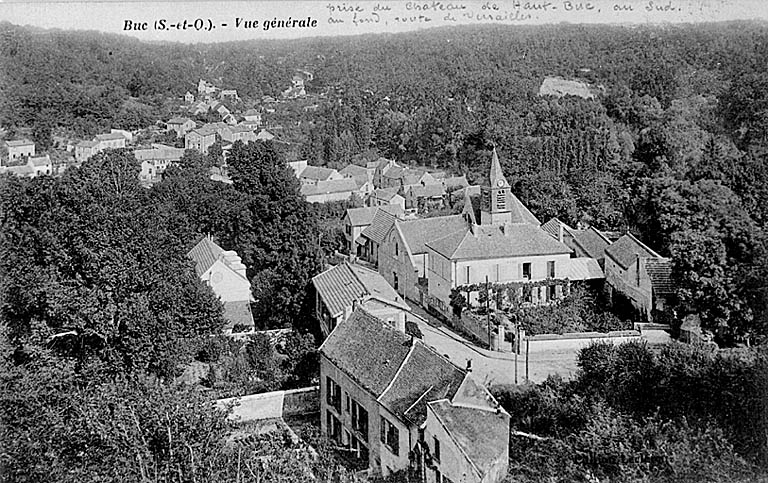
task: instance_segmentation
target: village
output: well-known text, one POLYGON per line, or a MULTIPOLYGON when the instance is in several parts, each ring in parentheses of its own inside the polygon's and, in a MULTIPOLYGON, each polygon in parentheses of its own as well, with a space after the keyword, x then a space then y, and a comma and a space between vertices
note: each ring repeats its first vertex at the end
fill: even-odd
MULTIPOLYGON (((679 89, 674 100, 614 88, 584 61, 565 69, 532 69, 525 90, 481 64, 473 75, 491 87, 483 89, 424 79, 403 61, 393 71, 417 88, 333 77, 345 65, 331 43, 296 60, 270 45, 248 69, 224 57, 165 92, 142 92, 139 78, 114 106, 115 118, 51 127, 42 120, 0 129, 0 217, 4 227, 0 317, 3 380, 26 385, 4 399, 29 426, 43 410, 65 415, 52 442, 74 428, 77 452, 63 465, 83 481, 113 465, 147 482, 158 460, 168 481, 287 481, 399 483, 482 483, 564 481, 705 481, 719 464, 749 478, 757 472, 763 436, 748 437, 744 422, 764 409, 761 346, 765 285, 760 271, 763 215, 757 175, 727 172, 728 164, 749 163, 760 153, 703 133, 715 101, 679 89), (116 447, 126 448, 126 463, 77 463, 103 444, 100 460, 122 457, 116 447), (122 112, 142 113, 140 124, 119 124, 122 112), (209 439, 188 442, 177 435, 189 429, 209 439), (42 389, 29 410, 22 396, 42 389), (268 80, 254 66, 275 65, 268 80), (57 400, 61 384, 73 396, 57 400)), ((434 41, 471 57, 444 31, 434 41)), ((21 425, 6 434, 21 442, 34 440, 21 425)), ((221 52, 189 50, 185 55, 215 58, 221 52)), ((498 34, 491 29, 477 38, 487 42, 498 34)))
MULTIPOLYGON (((578 352, 589 344, 643 341, 658 346, 670 342, 670 326, 655 320, 676 292, 670 278, 672 263, 629 233, 605 232, 594 226, 571 227, 554 217, 543 223, 514 195, 495 148, 488 162, 487 183, 471 186, 464 176, 381 158, 336 169, 309 165, 306 160, 286 161, 308 203, 343 203, 348 205, 342 220, 346 245, 338 264, 313 277, 315 315, 324 340, 320 347, 319 386, 222 400, 221 404, 238 401, 231 418, 243 424, 273 424, 288 415, 317 414, 323 436, 352 455, 357 467, 384 477, 408 469, 428 483, 471 481, 495 483, 507 476, 509 416, 489 392, 490 385, 540 383, 552 375, 568 378, 575 372, 578 352), (590 330, 527 334, 514 319, 521 309, 557 304, 575 290, 589 290, 637 315, 632 325, 604 332, 590 330)), ((269 130, 266 119, 279 104, 307 98, 303 82, 313 80, 310 72, 298 71, 279 100, 262 98, 259 107, 233 111, 226 105, 240 101, 236 90, 220 89, 201 79, 195 95, 188 91, 183 95, 185 117, 174 117, 145 130, 167 142, 136 143, 134 138, 145 134, 116 129, 87 140, 66 143, 66 156, 37 153, 33 142, 23 139, 5 141, 7 152, 1 170, 22 177, 57 175, 107 150, 130 148, 141 167, 140 180, 146 187, 161 181, 164 171, 190 150, 207 156, 218 145, 222 164, 210 167, 210 179, 231 185, 225 160, 234 143, 269 142, 287 144, 269 130), (200 123, 192 118, 212 113, 219 121, 200 123)), ((186 256, 195 263, 195 272, 224 304, 225 333, 240 339, 254 332, 253 297, 245 266, 237 253, 220 247, 210 235, 203 237, 186 256)), ((706 339, 694 324, 683 337, 692 343, 706 343, 706 339)), ((552 79, 546 80, 541 91, 551 96, 552 79)))

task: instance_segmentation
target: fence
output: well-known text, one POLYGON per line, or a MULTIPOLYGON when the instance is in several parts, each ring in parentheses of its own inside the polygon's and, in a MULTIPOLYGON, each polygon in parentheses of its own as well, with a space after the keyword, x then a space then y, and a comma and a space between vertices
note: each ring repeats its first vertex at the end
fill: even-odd
POLYGON ((222 409, 234 403, 232 411, 229 415, 229 419, 239 422, 246 422, 311 414, 318 412, 320 407, 318 386, 283 391, 279 391, 250 395, 237 398, 218 399, 217 404, 222 409))

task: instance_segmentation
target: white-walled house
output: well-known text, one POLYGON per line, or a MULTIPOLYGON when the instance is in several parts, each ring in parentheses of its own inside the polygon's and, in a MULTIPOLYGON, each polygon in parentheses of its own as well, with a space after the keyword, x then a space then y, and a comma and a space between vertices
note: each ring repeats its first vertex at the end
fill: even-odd
POLYGON ((254 324, 250 304, 253 300, 251 292, 251 285, 246 275, 246 268, 235 251, 226 251, 216 244, 210 236, 206 236, 186 255, 195 262, 195 270, 198 276, 208 285, 224 304, 225 311, 224 316, 228 323, 224 331, 230 331, 236 325, 252 327, 254 324))

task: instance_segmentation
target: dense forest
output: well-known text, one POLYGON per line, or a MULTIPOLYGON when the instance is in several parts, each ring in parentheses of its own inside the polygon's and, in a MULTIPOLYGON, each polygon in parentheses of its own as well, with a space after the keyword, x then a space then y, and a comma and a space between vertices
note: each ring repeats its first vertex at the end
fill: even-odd
MULTIPOLYGON (((465 27, 404 34, 205 45, 147 43, 107 34, 34 30, 0 23, 0 123, 7 139, 28 131, 42 149, 51 145, 51 138, 82 139, 111 128, 138 129, 177 115, 181 96, 202 78, 238 91, 246 106, 257 106, 262 95, 279 96, 297 68, 314 73, 306 89, 320 100, 318 110, 276 113, 289 139, 312 164, 336 167, 380 156, 468 175, 471 182, 483 182, 491 149, 495 146, 515 192, 543 222, 554 215, 573 226, 590 225, 603 230, 630 231, 673 262, 679 302, 667 316, 673 325, 695 312, 723 346, 764 344, 768 335, 768 163, 768 72, 768 28, 762 23, 739 23, 657 27, 465 27), (550 75, 589 83, 594 98, 539 96, 539 85, 550 75)), ((312 378, 307 282, 340 244, 337 206, 311 207, 300 197, 298 183, 274 144, 236 144, 229 158, 233 186, 209 181, 210 158, 189 153, 151 190, 138 185, 138 164, 129 150, 103 154, 57 178, 0 178, 0 361, 2 440, 15 442, 0 455, 12 481, 34 481, 45 475, 63 481, 97 480, 242 481, 239 453, 220 442, 228 430, 222 414, 208 403, 209 395, 170 385, 182 365, 210 350, 204 344, 221 328, 221 305, 197 279, 184 255, 198 237, 209 233, 242 256, 257 299, 255 317, 266 327, 293 327, 296 334, 283 378, 258 382, 271 388, 296 386, 312 378)), ((582 355, 577 380, 521 390, 499 389, 498 395, 508 408, 526 408, 512 426, 545 439, 513 439, 510 456, 535 462, 511 466, 511 481, 681 481, 750 481, 758 463, 766 462, 764 356, 751 352, 734 357, 671 349, 661 355, 633 346, 619 351, 595 349, 582 355)), ((299 467, 286 452, 282 477, 299 467)), ((326 468, 322 480, 347 479, 326 468)), ((267 472, 251 481, 270 481, 267 472)))

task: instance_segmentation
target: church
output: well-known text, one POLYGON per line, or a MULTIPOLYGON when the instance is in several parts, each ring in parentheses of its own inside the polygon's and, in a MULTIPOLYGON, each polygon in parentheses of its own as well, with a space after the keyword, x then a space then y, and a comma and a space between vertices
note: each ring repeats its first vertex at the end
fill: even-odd
MULTIPOLYGON (((534 282, 552 279, 585 280, 605 278, 595 258, 572 258, 573 250, 543 230, 540 222, 514 194, 502 170, 495 148, 492 155, 488 183, 481 188, 481 203, 480 224, 476 223, 473 217, 467 216, 466 221, 461 228, 451 233, 445 233, 426 242, 428 292, 427 303, 429 307, 450 317, 450 297, 452 289, 462 286, 483 283, 534 282)), ((563 297, 563 287, 558 285, 532 284, 533 289, 525 291, 525 303, 535 304, 546 303, 563 297)))

